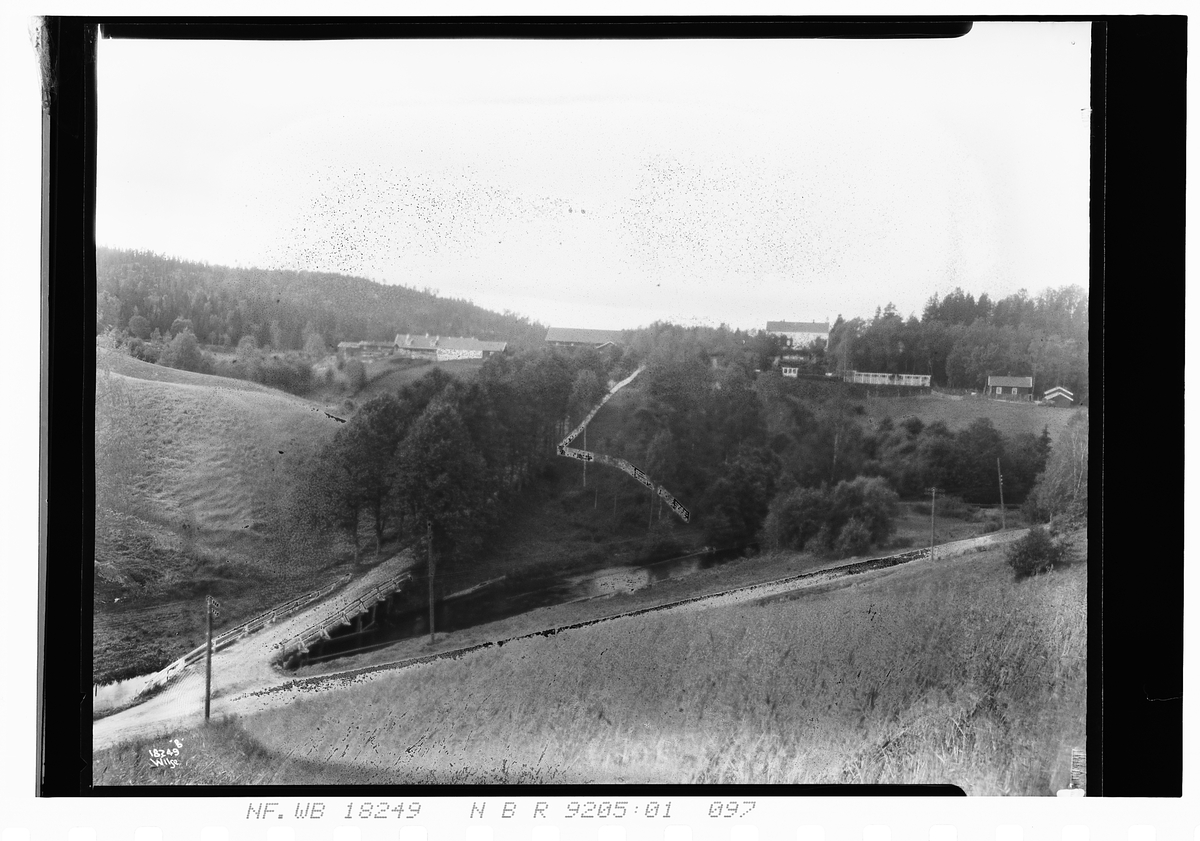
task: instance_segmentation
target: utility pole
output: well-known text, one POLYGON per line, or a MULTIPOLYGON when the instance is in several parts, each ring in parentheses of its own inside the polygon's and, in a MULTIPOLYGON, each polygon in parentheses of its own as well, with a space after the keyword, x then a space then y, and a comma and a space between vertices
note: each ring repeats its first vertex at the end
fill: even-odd
POLYGON ((931 525, 930 548, 930 559, 934 560, 935 534, 936 502, 936 494, 938 490, 935 486, 927 489, 932 494, 931 513, 931 525))
POLYGON ((432 546, 432 525, 431 520, 427 520, 427 546, 428 568, 429 590, 429 609, 430 643, 434 643, 435 637, 434 596, 434 584, 435 564, 432 546))
POLYGON ((1000 504, 1002 519, 1002 530, 1006 529, 1006 512, 1004 504, 1003 491, 1003 478, 999 458, 997 458, 997 467, 999 483, 1000 504))
MULTIPOLYGON (((586 488, 587 461, 583 461, 583 487, 586 488)), ((587 452, 587 429, 584 425, 583 433, 584 441, 584 445, 583 449, 587 452)))
POLYGON ((206 653, 205 713, 205 721, 209 721, 210 715, 211 685, 212 633, 212 624, 214 613, 219 616, 219 603, 209 595, 206 599, 206 634, 207 638, 206 653))

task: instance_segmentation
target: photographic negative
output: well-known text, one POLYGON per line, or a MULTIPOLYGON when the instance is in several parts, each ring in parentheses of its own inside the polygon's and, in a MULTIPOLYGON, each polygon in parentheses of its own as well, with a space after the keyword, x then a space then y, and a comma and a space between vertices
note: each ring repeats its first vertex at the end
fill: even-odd
POLYGON ((500 784, 942 784, 975 795, 1046 795, 1086 787, 1088 416, 1091 27, 1085 22, 980 22, 949 38, 445 39, 268 42, 105 39, 98 45, 95 578, 93 612, 93 785, 500 784))

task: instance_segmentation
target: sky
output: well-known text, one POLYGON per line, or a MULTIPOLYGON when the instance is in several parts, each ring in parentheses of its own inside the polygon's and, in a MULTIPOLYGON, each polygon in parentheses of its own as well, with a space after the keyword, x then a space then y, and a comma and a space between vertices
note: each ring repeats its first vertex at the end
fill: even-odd
POLYGON ((928 297, 959 288, 996 297, 1088 281, 1090 40, 1088 23, 978 23, 964 38, 943 40, 551 41, 162 42, 101 40, 99 51, 97 242, 218 264, 338 272, 430 290, 553 325, 624 329, 655 321, 762 328, 767 320, 821 321, 871 315, 887 303, 919 316, 928 297))

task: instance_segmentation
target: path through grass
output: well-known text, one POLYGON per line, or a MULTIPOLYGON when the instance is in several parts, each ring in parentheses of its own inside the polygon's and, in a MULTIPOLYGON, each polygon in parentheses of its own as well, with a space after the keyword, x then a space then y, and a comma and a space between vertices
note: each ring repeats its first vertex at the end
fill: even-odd
MULTIPOLYGON (((972 794, 1050 794, 1067 783, 1070 747, 1083 746, 1086 692, 1086 565, 1021 583, 1014 582, 999 550, 951 561, 885 570, 844 589, 756 605, 646 615, 378 676, 366 683, 330 691, 242 719, 238 728, 272 759, 261 777, 251 751, 245 751, 246 774, 260 783, 346 782, 811 782, 956 783, 972 794)), ((104 754, 102 779, 127 773, 120 757, 104 754)))

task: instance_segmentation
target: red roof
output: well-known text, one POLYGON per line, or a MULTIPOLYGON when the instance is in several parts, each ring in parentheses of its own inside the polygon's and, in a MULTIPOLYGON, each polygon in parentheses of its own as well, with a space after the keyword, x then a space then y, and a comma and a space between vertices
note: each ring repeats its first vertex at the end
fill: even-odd
POLYGON ((988 387, 1009 387, 1028 388, 1032 389, 1033 385, 1032 377, 1026 376, 988 376, 988 387))

